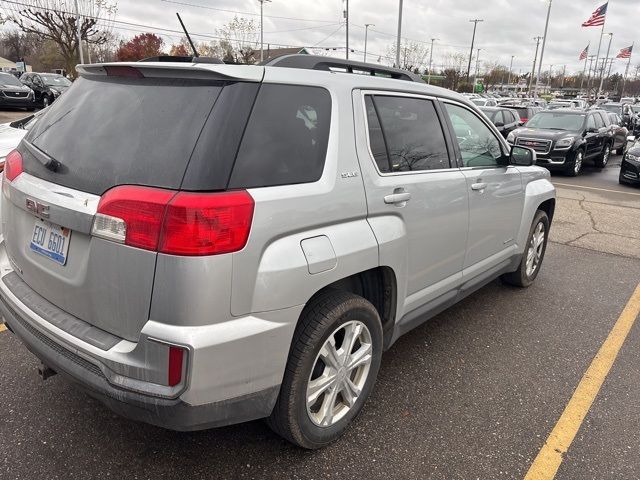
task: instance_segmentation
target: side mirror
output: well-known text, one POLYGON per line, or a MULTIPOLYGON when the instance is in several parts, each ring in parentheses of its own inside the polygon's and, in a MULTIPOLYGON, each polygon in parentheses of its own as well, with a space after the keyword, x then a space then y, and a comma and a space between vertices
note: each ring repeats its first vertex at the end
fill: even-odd
POLYGON ((537 158, 536 153, 533 149, 526 147, 518 146, 514 145, 511 148, 509 163, 512 165, 521 166, 531 166, 536 164, 537 158))
POLYGON ((496 121, 495 126, 499 128, 499 127, 503 127, 504 126, 504 122, 497 122, 496 121))
POLYGON ((586 130, 588 134, 589 133, 599 133, 599 132, 598 128, 592 127, 591 127, 586 130))

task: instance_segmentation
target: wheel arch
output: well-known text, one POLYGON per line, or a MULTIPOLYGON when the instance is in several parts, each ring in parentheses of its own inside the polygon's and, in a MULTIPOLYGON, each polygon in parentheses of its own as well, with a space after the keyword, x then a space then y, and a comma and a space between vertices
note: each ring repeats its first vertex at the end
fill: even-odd
POLYGON ((343 277, 323 287, 313 294, 307 303, 324 294, 330 289, 344 291, 361 296, 373 304, 379 315, 382 323, 384 345, 387 345, 392 336, 396 317, 397 295, 397 281, 395 271, 389 266, 379 266, 343 277))

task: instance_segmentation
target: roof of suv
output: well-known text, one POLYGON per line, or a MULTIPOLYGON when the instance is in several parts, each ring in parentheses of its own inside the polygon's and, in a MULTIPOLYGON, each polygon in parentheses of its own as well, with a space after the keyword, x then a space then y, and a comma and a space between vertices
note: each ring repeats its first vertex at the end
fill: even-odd
MULTIPOLYGON (((454 91, 417 81, 410 81, 371 74, 364 74, 359 72, 361 65, 376 71, 397 70, 388 68, 381 69, 379 65, 354 62, 353 72, 329 68, 299 68, 288 66, 256 65, 237 65, 190 62, 164 62, 121 62, 77 65, 77 70, 82 77, 113 75, 120 76, 169 77, 174 76, 182 78, 203 79, 236 80, 252 82, 260 82, 265 79, 274 78, 282 78, 282 82, 305 84, 326 85, 334 82, 347 84, 355 88, 389 90, 441 97, 457 101, 473 108, 478 108, 468 98, 454 91)), ((335 63, 330 57, 316 57, 331 65, 335 63)), ((288 55, 284 57, 312 57, 308 55, 288 55)))

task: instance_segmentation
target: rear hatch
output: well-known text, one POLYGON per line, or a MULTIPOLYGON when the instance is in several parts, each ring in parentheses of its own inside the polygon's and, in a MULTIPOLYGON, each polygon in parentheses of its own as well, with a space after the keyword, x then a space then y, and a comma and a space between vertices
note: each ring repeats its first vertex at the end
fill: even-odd
MULTIPOLYGON (((166 194, 169 199, 182 187, 184 177, 197 178, 211 190, 225 190, 231 165, 224 158, 226 145, 241 133, 257 91, 263 69, 239 70, 247 75, 241 79, 230 77, 229 66, 210 67, 134 64, 124 65, 80 67, 83 75, 32 128, 18 149, 22 157, 22 172, 3 188, 3 224, 7 253, 15 271, 26 284, 44 299, 85 322, 122 338, 135 341, 149 316, 157 252, 153 245, 117 241, 117 225, 106 223, 101 236, 96 236, 94 220, 102 198, 133 185, 137 196, 166 194)), ((128 212, 136 216, 142 237, 148 233, 145 216, 149 211, 128 212)), ((190 180, 191 189, 197 189, 199 182, 190 180)))

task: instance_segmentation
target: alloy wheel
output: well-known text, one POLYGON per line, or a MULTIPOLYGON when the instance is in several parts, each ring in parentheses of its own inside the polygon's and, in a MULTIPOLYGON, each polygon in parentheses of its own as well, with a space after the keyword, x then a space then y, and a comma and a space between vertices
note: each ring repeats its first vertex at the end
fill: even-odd
POLYGON ((602 165, 603 167, 607 165, 610 155, 610 148, 609 146, 605 146, 605 149, 603 155, 602 161, 602 165))
POLYGON ((372 359, 372 343, 371 334, 365 323, 356 320, 343 323, 328 337, 317 356, 308 381, 306 392, 307 412, 310 419, 314 424, 323 427, 328 427, 333 425, 345 416, 357 401, 367 381, 372 359))
POLYGON ((583 155, 582 151, 578 151, 575 156, 574 169, 575 174, 578 174, 581 170, 583 158, 583 155))
POLYGON ((536 226, 532 235, 526 257, 526 276, 531 277, 535 272, 541 263, 543 251, 546 232, 544 223, 541 220, 536 226))

